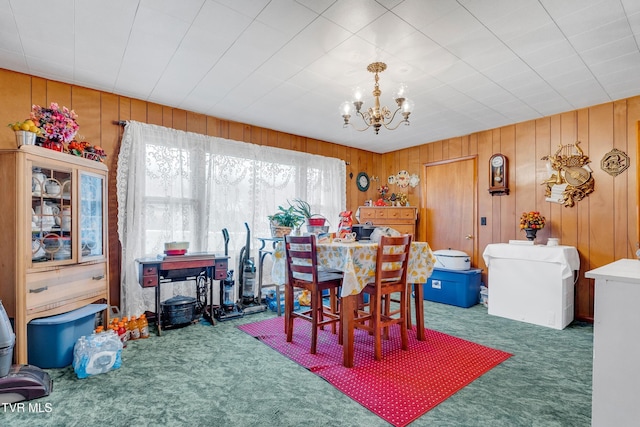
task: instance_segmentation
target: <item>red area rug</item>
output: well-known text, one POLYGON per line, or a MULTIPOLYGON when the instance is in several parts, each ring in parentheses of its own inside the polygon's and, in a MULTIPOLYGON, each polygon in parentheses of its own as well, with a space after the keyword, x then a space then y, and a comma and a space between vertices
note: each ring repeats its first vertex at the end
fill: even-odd
POLYGON ((409 334, 409 351, 400 350, 399 327, 391 327, 389 342, 383 340, 383 361, 376 362, 373 357, 373 338, 365 331, 355 330, 354 369, 342 367, 342 348, 337 341, 337 337, 328 330, 319 332, 316 356, 310 354, 310 323, 300 319, 295 319, 293 343, 287 343, 284 332, 284 317, 275 317, 264 321, 238 326, 241 330, 254 337, 326 380, 339 390, 394 426, 406 426, 488 371, 509 358, 511 354, 431 330, 426 330, 427 341, 418 341, 414 332, 409 334))

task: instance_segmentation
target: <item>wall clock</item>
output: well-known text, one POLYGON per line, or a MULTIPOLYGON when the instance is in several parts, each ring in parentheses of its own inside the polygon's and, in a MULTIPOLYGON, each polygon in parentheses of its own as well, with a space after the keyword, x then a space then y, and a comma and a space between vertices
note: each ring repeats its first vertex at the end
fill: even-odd
POLYGON ((508 182, 508 161, 505 155, 498 153, 491 156, 489 163, 489 193, 492 195, 509 195, 508 182))
POLYGON ((360 191, 364 192, 368 190, 370 184, 370 180, 368 175, 364 172, 360 172, 357 176, 356 182, 357 186, 360 191))

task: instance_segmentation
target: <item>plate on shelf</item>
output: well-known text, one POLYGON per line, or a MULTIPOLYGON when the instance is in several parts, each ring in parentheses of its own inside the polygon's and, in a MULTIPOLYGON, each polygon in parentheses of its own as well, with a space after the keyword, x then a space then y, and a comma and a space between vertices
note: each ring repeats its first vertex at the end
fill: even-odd
POLYGON ((188 249, 168 249, 170 250, 165 250, 164 253, 168 256, 173 256, 182 255, 186 254, 187 250, 188 249))

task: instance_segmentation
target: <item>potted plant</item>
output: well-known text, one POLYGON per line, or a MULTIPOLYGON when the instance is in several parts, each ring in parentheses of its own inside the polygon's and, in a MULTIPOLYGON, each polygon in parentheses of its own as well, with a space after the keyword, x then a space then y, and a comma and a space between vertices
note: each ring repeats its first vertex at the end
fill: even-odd
POLYGON ((296 198, 293 205, 289 202, 290 205, 296 213, 306 220, 308 226, 324 226, 326 219, 321 214, 312 214, 310 205, 307 201, 297 198, 296 198), (313 218, 317 216, 319 218, 313 218))
POLYGON ((291 233, 292 230, 300 225, 303 221, 303 217, 295 211, 294 207, 290 205, 287 209, 281 206, 278 207, 278 211, 275 214, 267 216, 270 221, 272 236, 275 237, 282 237, 291 233))

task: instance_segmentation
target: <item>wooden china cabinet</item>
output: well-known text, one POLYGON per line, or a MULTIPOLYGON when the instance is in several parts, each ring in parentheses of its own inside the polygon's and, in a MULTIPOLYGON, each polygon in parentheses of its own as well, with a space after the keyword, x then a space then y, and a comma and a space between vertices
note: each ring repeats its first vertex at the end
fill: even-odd
POLYGON ((18 149, 0 150, 0 197, 2 201, 0 259, 0 299, 13 323, 16 335, 15 362, 21 364, 27 363, 27 323, 34 319, 64 313, 98 301, 108 302, 107 168, 103 163, 36 146, 24 145, 18 149))

